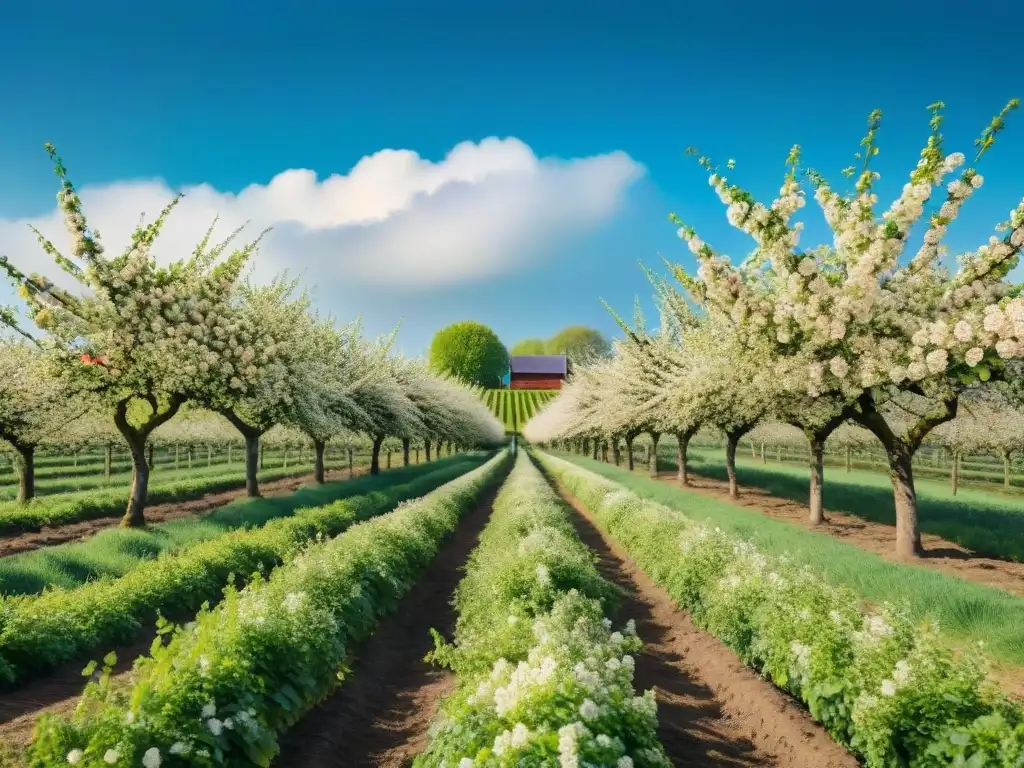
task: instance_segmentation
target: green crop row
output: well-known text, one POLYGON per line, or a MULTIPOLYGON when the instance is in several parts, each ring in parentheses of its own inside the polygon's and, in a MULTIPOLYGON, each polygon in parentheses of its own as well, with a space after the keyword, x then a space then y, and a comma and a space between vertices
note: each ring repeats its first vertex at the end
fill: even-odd
POLYGON ((158 614, 175 615, 196 611, 205 601, 216 600, 233 575, 245 579, 258 570, 263 572, 291 559, 318 536, 335 536, 357 522, 385 512, 402 500, 416 497, 465 472, 472 463, 457 461, 401 484, 389 484, 388 479, 366 494, 296 511, 291 516, 275 519, 260 528, 236 530, 195 545, 179 553, 143 561, 120 578, 98 580, 72 590, 56 589, 37 595, 6 598, 0 604, 0 681, 16 684, 88 652, 133 641, 158 614))
POLYGON ((418 500, 398 507, 391 513, 355 526, 336 538, 313 545, 265 579, 257 579, 240 592, 230 591, 214 609, 201 611, 193 625, 175 630, 168 644, 154 643, 151 657, 140 659, 128 686, 111 685, 108 670, 86 688, 84 702, 68 720, 54 715, 41 718, 27 759, 31 766, 54 766, 70 761, 84 767, 111 765, 267 766, 278 751, 277 736, 344 679, 346 662, 355 646, 370 636, 380 617, 394 610, 399 599, 407 592, 487 484, 493 482, 508 458, 504 452, 481 467, 418 500))
POLYGON ((483 391, 483 401, 491 410, 497 419, 503 423, 507 432, 520 432, 524 424, 538 412, 549 401, 556 395, 557 391, 549 390, 489 389, 483 391))
POLYGON ((670 765, 656 734, 657 720, 653 691, 636 697, 633 687, 634 654, 642 647, 631 622, 624 632, 614 632, 604 613, 616 603, 617 591, 597 573, 591 551, 578 539, 560 500, 523 451, 497 498, 492 516, 456 594, 457 621, 455 645, 446 645, 436 632, 433 660, 451 667, 458 676, 458 689, 447 699, 426 751, 413 762, 417 768, 492 766, 586 765, 650 768, 670 765))
POLYGON ((785 556, 766 554, 753 544, 710 524, 697 523, 679 512, 633 494, 620 485, 557 458, 542 454, 542 461, 595 516, 602 526, 656 582, 664 587, 681 608, 688 610, 696 623, 729 645, 740 658, 782 689, 799 699, 838 742, 848 747, 870 767, 945 768, 949 766, 1017 766, 1024 760, 1024 714, 987 679, 987 665, 978 646, 971 645, 954 654, 933 623, 917 623, 903 609, 886 604, 868 612, 853 591, 829 584, 822 574, 785 556))

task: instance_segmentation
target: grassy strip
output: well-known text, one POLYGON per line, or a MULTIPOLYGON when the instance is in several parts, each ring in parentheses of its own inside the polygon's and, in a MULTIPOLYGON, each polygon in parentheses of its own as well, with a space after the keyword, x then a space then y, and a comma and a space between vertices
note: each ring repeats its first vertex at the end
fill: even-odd
MULTIPOLYGON (((78 475, 56 473, 49 478, 36 479, 34 505, 52 503, 55 496, 76 497, 92 494, 98 491, 119 489, 126 496, 131 483, 131 470, 112 472, 108 480, 101 471, 82 476, 78 475)), ((205 462, 199 463, 190 469, 185 467, 175 469, 171 466, 157 466, 152 472, 150 480, 165 483, 191 478, 236 477, 239 485, 244 484, 244 466, 237 459, 233 464, 217 463, 208 466, 205 462)), ((264 468, 259 471, 259 478, 264 481, 276 477, 313 472, 312 461, 299 461, 292 459, 285 468, 282 461, 264 461, 264 468)), ((0 510, 15 509, 26 506, 16 501, 18 486, 16 481, 5 485, 0 485, 0 510)))
POLYGON ((777 520, 729 503, 686 491, 613 466, 572 456, 572 462, 619 483, 639 495, 680 511, 692 519, 710 522, 732 535, 753 542, 764 552, 776 555, 787 554, 802 564, 809 565, 834 584, 845 586, 872 602, 906 605, 911 616, 918 620, 934 617, 953 642, 967 644, 984 641, 988 652, 999 660, 1017 666, 1024 666, 1024 638, 1020 632, 1024 622, 1024 599, 998 589, 971 582, 924 567, 889 562, 879 556, 825 534, 810 531, 786 521, 777 520))
MULTIPOLYGON (((922 531, 940 536, 981 555, 1024 561, 1024 505, 1019 497, 1003 493, 964 488, 954 497, 946 484, 922 478, 915 482, 919 504, 919 524, 922 531)), ((827 473, 824 489, 826 508, 874 522, 895 526, 895 517, 892 488, 887 475, 867 470, 855 470, 848 474, 841 470, 827 473)), ((801 503, 807 503, 809 471, 806 467, 779 465, 763 465, 748 458, 737 460, 741 483, 801 503)), ((727 479, 721 452, 694 451, 690 460, 692 471, 723 481, 727 479)), ((675 468, 675 461, 661 461, 662 466, 675 468)))
POLYGON ((876 612, 866 612, 855 592, 829 584, 820 572, 786 556, 763 553, 756 545, 722 528, 696 522, 676 511, 628 492, 624 487, 555 457, 543 456, 544 463, 579 498, 636 562, 707 630, 727 643, 743 661, 753 666, 776 685, 800 699, 837 740, 859 755, 869 767, 1016 766, 1024 759, 1024 712, 1003 698, 986 677, 986 666, 977 645, 955 655, 932 624, 920 624, 908 614, 887 604, 876 612))
POLYGON ((241 592, 229 591, 217 608, 201 612, 193 626, 176 631, 166 646, 155 643, 152 656, 138 660, 132 683, 124 688, 112 688, 106 675, 87 687, 83 702, 69 721, 51 716, 40 719, 29 755, 30 766, 54 766, 70 760, 83 766, 138 765, 268 765, 278 751, 277 736, 342 680, 352 648, 371 634, 381 616, 393 611, 484 488, 509 460, 504 452, 485 465, 417 501, 399 507, 394 512, 356 526, 339 537, 310 547, 292 562, 275 570, 268 580, 256 580, 241 592))
POLYGON ((196 545, 181 553, 143 562, 121 578, 93 582, 74 590, 52 590, 37 596, 13 597, 0 604, 0 680, 9 683, 21 682, 92 650, 132 641, 161 612, 173 615, 198 609, 205 601, 217 599, 233 575, 243 578, 291 559, 318 536, 335 536, 360 521, 387 511, 399 502, 427 492, 467 471, 468 463, 459 462, 400 485, 384 485, 369 493, 320 506, 296 510, 292 516, 276 519, 255 530, 237 530, 196 545))
POLYGON ((454 646, 446 645, 436 632, 434 659, 452 668, 458 676, 458 689, 447 699, 426 751, 413 762, 416 768, 492 766, 591 765, 624 768, 670 766, 656 734, 657 720, 653 692, 635 697, 632 681, 635 652, 642 647, 631 624, 624 633, 613 632, 604 610, 615 605, 616 590, 597 573, 592 552, 578 539, 563 505, 523 451, 513 471, 497 498, 492 518, 470 560, 455 599, 459 615, 454 646))
MULTIPOLYGON (((123 513, 127 503, 128 484, 39 497, 26 504, 11 502, 0 502, 0 535, 9 535, 36 530, 45 525, 52 526, 119 515, 123 513)), ((152 504, 192 500, 207 494, 240 488, 245 484, 244 469, 237 464, 228 471, 224 466, 179 472, 179 477, 172 479, 155 476, 149 488, 148 501, 152 504)), ((291 476, 306 474, 312 471, 312 466, 294 465, 284 469, 263 470, 259 474, 259 481, 265 482, 291 476)))
POLYGON ((414 478, 451 463, 453 458, 437 463, 390 470, 378 476, 367 475, 348 481, 306 486, 290 494, 267 498, 236 500, 207 514, 150 525, 143 529, 106 528, 83 541, 52 546, 0 559, 0 596, 36 594, 48 587, 71 589, 98 578, 123 576, 140 562, 163 554, 180 552, 193 545, 216 537, 236 528, 261 526, 271 519, 291 515, 297 508, 323 505, 329 502, 414 478))

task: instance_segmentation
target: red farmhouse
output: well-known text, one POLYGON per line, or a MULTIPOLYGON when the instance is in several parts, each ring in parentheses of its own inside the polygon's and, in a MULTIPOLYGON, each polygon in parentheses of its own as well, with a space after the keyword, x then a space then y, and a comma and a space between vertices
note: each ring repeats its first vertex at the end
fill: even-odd
POLYGON ((524 356, 511 356, 510 361, 510 389, 556 390, 560 389, 567 373, 566 355, 526 355, 524 356))

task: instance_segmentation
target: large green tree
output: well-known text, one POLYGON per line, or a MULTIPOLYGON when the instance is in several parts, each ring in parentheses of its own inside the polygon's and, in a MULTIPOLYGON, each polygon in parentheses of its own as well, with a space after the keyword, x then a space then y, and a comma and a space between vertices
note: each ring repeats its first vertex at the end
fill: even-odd
POLYGON ((595 329, 584 326, 569 326, 556 333, 546 344, 546 354, 565 354, 570 363, 577 364, 590 360, 609 356, 611 349, 610 343, 600 332, 595 329))
POLYGON ((510 354, 515 356, 524 355, 543 355, 547 354, 547 347, 545 341, 539 338, 528 338, 520 341, 513 345, 510 350, 510 354))
POLYGON ((488 387, 499 387, 509 364, 508 352, 496 334, 488 327, 475 321, 466 321, 453 324, 441 330, 435 335, 430 348, 429 357, 431 367, 440 372, 449 374, 467 383, 488 387))

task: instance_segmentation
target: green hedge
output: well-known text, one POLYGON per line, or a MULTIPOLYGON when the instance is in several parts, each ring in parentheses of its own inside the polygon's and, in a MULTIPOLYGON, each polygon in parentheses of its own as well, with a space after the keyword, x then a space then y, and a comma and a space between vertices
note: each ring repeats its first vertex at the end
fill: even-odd
POLYGON ((754 545, 716 527, 695 522, 679 512, 633 494, 624 487, 560 459, 542 454, 542 461, 591 512, 646 573, 663 586, 696 623, 729 645, 743 661, 806 704, 812 716, 871 767, 944 768, 951 766, 1020 766, 1024 760, 1024 714, 988 681, 986 663, 979 648, 971 645, 957 654, 945 644, 933 623, 918 624, 901 608, 887 605, 867 613, 853 591, 831 586, 820 573, 785 556, 766 555, 754 545))
POLYGON ((670 766, 656 735, 657 719, 653 692, 635 697, 633 683, 634 653, 642 647, 631 622, 623 632, 613 632, 604 612, 616 604, 617 590, 597 573, 593 554, 578 538, 558 497, 522 451, 515 468, 496 499, 493 515, 468 566, 455 598, 459 615, 454 646, 446 645, 436 632, 434 659, 452 668, 458 676, 458 689, 444 702, 442 718, 433 729, 428 749, 413 762, 417 768, 492 766, 589 765, 647 768, 670 766))
POLYGON ((232 575, 245 578, 258 570, 263 572, 294 557, 317 536, 335 536, 357 522, 387 511, 400 501, 419 496, 465 472, 467 464, 458 462, 403 484, 383 487, 366 494, 322 506, 297 510, 292 516, 273 520, 261 528, 236 530, 178 553, 143 562, 121 578, 96 581, 72 590, 55 589, 36 596, 13 597, 0 602, 0 681, 16 684, 90 651, 131 642, 160 614, 173 615, 197 610, 206 601, 217 599, 232 575))
POLYGON ((337 685, 353 647, 371 634, 380 617, 393 611, 484 488, 508 460, 503 453, 481 467, 419 500, 399 506, 394 512, 356 526, 339 537, 313 545, 288 564, 275 570, 268 580, 256 580, 240 592, 230 591, 215 609, 202 611, 192 626, 177 630, 166 647, 154 642, 153 655, 138 662, 131 684, 125 688, 110 686, 107 673, 87 687, 83 705, 67 720, 52 715, 41 718, 28 757, 31 766, 52 766, 71 761, 83 766, 128 765, 159 766, 267 766, 278 751, 277 736, 337 685))

